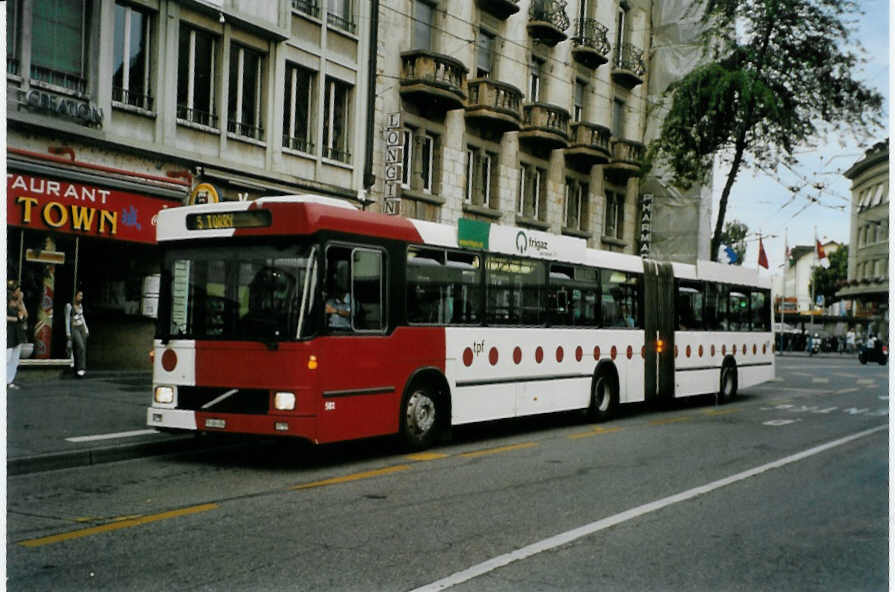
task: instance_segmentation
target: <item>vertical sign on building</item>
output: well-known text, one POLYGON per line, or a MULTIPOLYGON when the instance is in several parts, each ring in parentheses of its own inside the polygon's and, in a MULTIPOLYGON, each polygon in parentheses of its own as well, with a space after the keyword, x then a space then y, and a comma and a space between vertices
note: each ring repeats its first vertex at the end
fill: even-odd
POLYGON ((653 194, 644 194, 641 201, 642 217, 641 215, 640 241, 641 245, 640 250, 640 254, 643 259, 649 256, 651 245, 651 218, 652 212, 653 194))
POLYGON ((384 187, 384 213, 391 215, 398 215, 400 211, 403 156, 403 131, 401 125, 401 117, 400 112, 387 114, 387 123, 385 131, 385 164, 384 187))

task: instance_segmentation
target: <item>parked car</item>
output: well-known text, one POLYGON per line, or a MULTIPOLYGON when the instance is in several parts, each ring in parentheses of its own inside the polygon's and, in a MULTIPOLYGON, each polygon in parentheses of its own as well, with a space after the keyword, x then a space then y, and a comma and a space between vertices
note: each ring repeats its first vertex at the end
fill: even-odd
POLYGON ((861 364, 865 364, 869 361, 871 362, 875 361, 882 365, 887 364, 888 358, 888 346, 879 339, 871 338, 868 342, 861 346, 859 350, 858 358, 861 364))

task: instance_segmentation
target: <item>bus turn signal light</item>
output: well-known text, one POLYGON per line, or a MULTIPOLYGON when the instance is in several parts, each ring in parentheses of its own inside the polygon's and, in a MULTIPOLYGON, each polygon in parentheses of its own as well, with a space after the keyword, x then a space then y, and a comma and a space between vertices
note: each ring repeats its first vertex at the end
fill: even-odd
POLYGON ((309 370, 316 370, 318 367, 318 363, 316 355, 310 355, 308 359, 308 361, 307 366, 309 370))
POLYGON ((664 341, 660 339, 656 341, 656 349, 657 353, 662 353, 664 350, 664 341))

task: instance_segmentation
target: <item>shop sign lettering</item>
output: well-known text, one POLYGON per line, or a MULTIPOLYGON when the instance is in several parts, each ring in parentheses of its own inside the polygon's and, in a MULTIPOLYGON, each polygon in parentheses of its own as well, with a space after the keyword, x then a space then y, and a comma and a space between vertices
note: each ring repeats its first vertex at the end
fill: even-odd
POLYGON ((179 205, 178 201, 161 199, 96 187, 9 172, 7 176, 7 221, 9 225, 37 229, 147 243, 155 243, 155 227, 157 213, 162 209, 179 205))
POLYGON ((84 122, 89 125, 102 125, 104 117, 103 109, 93 104, 76 101, 70 98, 55 95, 34 89, 25 91, 17 89, 17 101, 19 106, 32 110, 70 117, 84 122))

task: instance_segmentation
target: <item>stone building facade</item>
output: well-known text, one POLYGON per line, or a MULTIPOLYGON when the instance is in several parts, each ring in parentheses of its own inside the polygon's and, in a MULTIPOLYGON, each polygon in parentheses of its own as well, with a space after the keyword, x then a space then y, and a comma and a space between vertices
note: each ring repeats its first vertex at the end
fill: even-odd
POLYGON ((590 247, 637 254, 639 246, 639 170, 644 154, 647 65, 650 39, 648 3, 639 1, 551 0, 469 0, 454 2, 423 0, 380 0, 377 73, 378 77, 373 159, 376 181, 369 194, 380 210, 453 225, 462 217, 585 238, 590 247), (386 131, 400 128, 400 142, 388 144, 386 131))
POLYGON ((888 335, 889 317, 889 165, 889 140, 885 139, 866 150, 864 157, 853 164, 843 175, 852 181, 851 194, 851 209, 850 242, 847 283, 837 293, 837 297, 853 301, 853 315, 858 323, 867 326, 867 330, 876 334, 888 335))
POLYGON ((147 368, 154 320, 144 304, 150 301, 160 267, 152 223, 157 210, 195 201, 253 199, 266 194, 314 193, 356 200, 362 195, 367 139, 371 2, 296 0, 11 0, 7 1, 7 276, 22 281, 32 318, 32 354, 23 365, 64 366, 67 357, 61 311, 77 287, 83 287, 91 336, 89 365, 93 368, 147 368))

